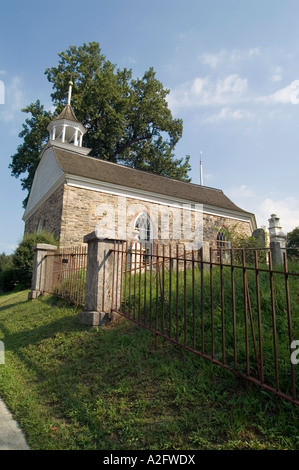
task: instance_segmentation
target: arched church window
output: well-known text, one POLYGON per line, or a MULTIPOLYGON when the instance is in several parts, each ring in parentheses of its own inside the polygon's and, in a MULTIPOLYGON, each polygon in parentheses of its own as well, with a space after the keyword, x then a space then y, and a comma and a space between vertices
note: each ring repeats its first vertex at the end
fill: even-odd
POLYGON ((228 239, 226 235, 221 231, 220 230, 217 234, 216 244, 217 246, 217 262, 220 262, 220 254, 222 254, 222 260, 224 260, 224 261, 228 258, 229 254, 228 250, 231 248, 231 243, 228 239))
POLYGON ((153 238, 153 234, 152 223, 150 216, 145 212, 141 212, 143 213, 139 214, 135 222, 135 229, 138 229, 139 233, 139 239, 142 244, 148 243, 149 241, 150 243, 153 238))

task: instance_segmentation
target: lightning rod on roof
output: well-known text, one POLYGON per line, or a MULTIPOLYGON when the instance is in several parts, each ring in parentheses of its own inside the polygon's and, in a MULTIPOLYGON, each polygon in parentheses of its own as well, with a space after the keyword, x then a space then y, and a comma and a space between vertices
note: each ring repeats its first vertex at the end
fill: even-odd
POLYGON ((203 185, 203 178, 202 163, 202 151, 200 151, 200 185, 203 185))
POLYGON ((68 103, 70 106, 71 102, 71 98, 72 90, 73 83, 70 79, 69 83, 68 98, 68 103))

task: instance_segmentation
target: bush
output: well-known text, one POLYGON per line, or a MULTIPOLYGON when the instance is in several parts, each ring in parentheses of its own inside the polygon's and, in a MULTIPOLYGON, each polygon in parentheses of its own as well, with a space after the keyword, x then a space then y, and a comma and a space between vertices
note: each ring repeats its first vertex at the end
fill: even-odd
POLYGON ((299 261, 299 227, 296 227, 295 229, 287 234, 287 241, 286 245, 288 249, 288 254, 291 260, 295 261, 299 261))
POLYGON ((5 267, 0 273, 0 291, 7 292, 12 291, 14 288, 16 284, 15 271, 13 267, 13 266, 9 267, 5 267))
POLYGON ((10 263, 6 265, 6 266, 0 274, 0 288, 4 291, 9 291, 20 288, 30 289, 32 277, 33 261, 34 257, 33 248, 37 243, 45 243, 58 246, 58 242, 52 233, 46 232, 42 232, 38 234, 36 232, 31 234, 25 234, 22 240, 13 255, 10 263))
MULTIPOLYGON (((248 234, 239 229, 239 225, 238 223, 231 227, 228 231, 224 226, 219 231, 223 233, 227 240, 231 242, 231 248, 235 250, 234 253, 234 262, 240 264, 243 262, 242 257, 242 249, 246 249, 245 259, 246 265, 255 265, 255 250, 259 250, 258 253, 258 263, 266 263, 267 259, 267 252, 262 248, 265 248, 265 245, 261 239, 256 238, 253 236, 248 236, 248 234)), ((267 245, 267 235, 265 232, 265 242, 267 245)), ((217 231, 219 230, 215 228, 217 231)))
POLYGON ((13 290, 15 285, 15 275, 13 263, 13 255, 6 255, 3 252, 0 256, 0 291, 8 292, 9 291, 13 290))

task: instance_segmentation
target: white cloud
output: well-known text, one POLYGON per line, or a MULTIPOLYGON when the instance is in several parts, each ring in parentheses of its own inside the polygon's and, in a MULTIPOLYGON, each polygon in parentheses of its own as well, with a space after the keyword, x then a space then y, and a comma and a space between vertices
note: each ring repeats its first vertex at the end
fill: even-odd
POLYGON ((280 219, 281 224, 283 232, 287 233, 292 230, 299 225, 299 207, 298 200, 293 197, 288 197, 280 200, 276 200, 269 198, 267 198, 258 206, 256 215, 258 219, 263 221, 268 224, 268 220, 272 214, 276 214, 280 219))
POLYGON ((247 78, 243 78, 236 74, 231 74, 225 78, 213 81, 208 77, 196 77, 193 81, 184 83, 171 91, 168 99, 170 108, 174 109, 183 108, 219 105, 225 105, 239 102, 245 99, 245 95, 247 91, 248 85, 247 78))
POLYGON ((225 59, 226 53, 227 52, 223 50, 216 54, 209 53, 205 53, 200 56, 200 61, 205 65, 207 65, 213 68, 217 68, 218 66, 222 64, 225 59))
POLYGON ((125 64, 135 65, 137 64, 137 60, 133 57, 131 56, 127 56, 123 58, 121 62, 125 64))
POLYGON ((252 118, 254 115, 250 112, 246 110, 238 109, 232 109, 229 107, 223 107, 219 113, 209 116, 203 120, 203 122, 212 123, 223 121, 239 120, 244 119, 252 118))
POLYGON ((261 56, 262 54, 261 48, 260 47, 257 47, 249 49, 249 55, 250 57, 261 56))
POLYGON ((274 74, 271 78, 271 79, 273 82, 277 82, 282 81, 282 75, 278 73, 276 74, 274 74))
POLYGON ((0 82, 0 103, 1 105, 5 104, 5 85, 3 81, 1 79, 0 82))
POLYGON ((260 47, 257 47, 244 50, 235 49, 230 51, 223 49, 216 53, 204 53, 198 57, 200 61, 203 65, 207 65, 213 69, 215 69, 226 64, 235 65, 235 66, 243 61, 246 61, 255 57, 263 55, 262 54, 260 47))
POLYGON ((6 123, 11 123, 15 122, 17 116, 25 105, 25 96, 24 92, 22 88, 22 81, 20 77, 14 76, 10 82, 5 82, 5 105, 0 108, 1 111, 0 116, 0 120, 6 123))
POLYGON ((257 98, 258 101, 261 101, 267 104, 279 103, 282 104, 299 104, 299 80, 294 80, 291 84, 285 87, 278 90, 274 93, 270 95, 257 98))
POLYGON ((227 194, 233 199, 238 198, 239 200, 245 198, 250 198, 254 197, 255 193, 253 189, 248 187, 247 185, 240 185, 240 186, 229 188, 231 189, 227 190, 227 194))
POLYGON ((232 199, 235 204, 243 209, 255 214, 258 227, 265 226, 268 230, 269 224, 269 220, 272 214, 276 214, 280 219, 283 232, 286 234, 299 225, 299 201, 294 197, 287 197, 280 199, 273 197, 267 197, 261 196, 260 192, 256 188, 245 185, 232 187, 224 191, 227 196, 232 199))
POLYGON ((275 68, 272 76, 271 77, 271 81, 273 82, 277 82, 282 81, 282 74, 283 70, 281 66, 280 68, 279 66, 275 68))

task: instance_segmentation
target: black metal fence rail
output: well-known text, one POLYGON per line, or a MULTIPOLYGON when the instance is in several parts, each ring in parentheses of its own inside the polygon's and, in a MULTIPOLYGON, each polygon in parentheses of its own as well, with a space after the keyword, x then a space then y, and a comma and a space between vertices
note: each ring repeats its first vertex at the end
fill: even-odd
POLYGON ((183 246, 149 245, 145 248, 141 245, 121 244, 115 243, 113 253, 114 259, 113 294, 111 310, 123 315, 132 321, 160 336, 194 353, 295 404, 299 406, 298 385, 299 364, 291 358, 293 353, 292 342, 299 339, 299 272, 290 272, 286 253, 283 266, 273 266, 271 252, 267 250, 225 249, 218 251, 210 249, 209 259, 203 259, 203 249, 187 252, 183 246))

